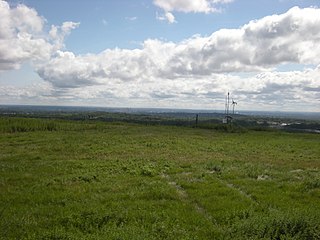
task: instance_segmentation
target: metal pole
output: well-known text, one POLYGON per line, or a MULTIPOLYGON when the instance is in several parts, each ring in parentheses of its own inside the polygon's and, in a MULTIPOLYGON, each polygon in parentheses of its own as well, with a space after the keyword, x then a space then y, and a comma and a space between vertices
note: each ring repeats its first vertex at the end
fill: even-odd
POLYGON ((228 91, 227 102, 227 115, 229 115, 229 93, 228 91))

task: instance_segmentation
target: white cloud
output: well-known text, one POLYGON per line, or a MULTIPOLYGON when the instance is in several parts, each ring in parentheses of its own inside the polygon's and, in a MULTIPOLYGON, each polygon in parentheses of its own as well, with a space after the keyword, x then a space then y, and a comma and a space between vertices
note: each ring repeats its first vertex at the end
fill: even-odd
POLYGON ((134 21, 138 19, 136 16, 132 16, 134 17, 126 17, 125 19, 130 21, 134 21))
POLYGON ((48 103, 53 99, 52 94, 53 90, 51 85, 45 82, 44 82, 40 84, 33 84, 25 87, 7 86, 0 86, 0 103, 21 104, 21 103, 25 104, 44 103, 47 101, 48 103))
POLYGON ((232 2, 234 0, 153 0, 154 4, 165 11, 166 12, 170 12, 174 11, 181 12, 189 13, 190 12, 205 13, 216 12, 217 10, 214 6, 218 4, 223 4, 232 2))
POLYGON ((0 71, 14 69, 18 69, 22 63, 29 61, 35 62, 49 60, 55 51, 63 46, 64 37, 74 28, 78 26, 78 23, 66 22, 60 27, 52 26, 50 33, 45 33, 44 31, 45 19, 42 17, 33 9, 21 4, 14 8, 10 8, 8 3, 0 0, 0 71))
POLYGON ((213 74, 210 76, 202 76, 196 79, 185 77, 172 80, 155 76, 151 81, 107 81, 99 85, 95 84, 89 85, 84 84, 76 88, 69 88, 65 87, 59 88, 50 84, 33 85, 19 89, 15 87, 0 87, 0 102, 9 99, 13 102, 24 99, 24 102, 36 101, 44 103, 73 105, 82 103, 86 105, 107 106, 153 107, 192 108, 222 109, 224 105, 224 99, 226 91, 231 91, 232 95, 238 103, 238 109, 283 110, 292 110, 317 111, 318 107, 316 103, 320 98, 320 65, 314 69, 306 69, 301 71, 287 72, 263 72, 251 76, 243 77, 227 74, 213 74))
POLYGON ((82 85, 101 84, 107 81, 145 81, 156 78, 163 78, 174 79, 187 77, 196 79, 200 76, 209 76, 220 73, 254 72, 272 70, 280 64, 290 63, 307 64, 319 64, 320 47, 318 43, 320 39, 320 9, 309 8, 305 9, 293 8, 284 14, 271 16, 251 22, 238 29, 222 29, 207 37, 195 36, 179 43, 163 42, 156 40, 145 40, 142 49, 129 50, 121 49, 107 50, 99 54, 92 54, 79 56, 66 52, 59 52, 56 57, 39 67, 38 71, 41 77, 57 86, 77 87, 82 85))
POLYGON ((320 39, 320 34, 319 29, 320 25, 320 9, 312 8, 301 9, 296 6, 283 15, 275 15, 266 17, 258 21, 253 21, 243 27, 245 38, 248 44, 254 44, 256 52, 253 59, 256 64, 271 65, 281 62, 291 62, 312 63, 317 64, 318 62, 317 56, 319 52, 320 48, 317 43, 320 39))
POLYGON ((15 9, 10 9, 9 4, 4 1, 0 1, 0 71, 2 70, 17 69, 20 65, 23 62, 30 59, 42 59, 49 58, 51 46, 43 39, 38 35, 40 35, 44 24, 44 20, 37 13, 34 9, 30 9, 23 5, 18 5, 15 9))
POLYGON ((71 31, 72 30, 78 27, 80 23, 70 22, 72 21, 66 21, 68 22, 64 22, 61 27, 61 30, 64 35, 65 33, 65 35, 70 33, 71 31))
POLYGON ((175 19, 174 15, 172 13, 168 12, 164 14, 166 15, 165 16, 168 22, 171 23, 175 23, 176 22, 175 19))
POLYGON ((69 35, 72 30, 77 28, 80 24, 81 23, 77 23, 68 21, 63 23, 62 26, 56 26, 52 25, 51 28, 50 32, 49 30, 49 35, 53 48, 52 53, 56 53, 54 52, 60 49, 63 48, 64 48, 64 43, 65 37, 69 35))
MULTIPOLYGON (((87 104, 117 106, 155 107, 222 108, 225 92, 232 91, 242 109, 249 108, 257 108, 257 104, 263 109, 280 107, 280 110, 294 110, 299 107, 306 110, 317 110, 314 101, 320 99, 320 45, 320 9, 312 8, 301 9, 296 7, 283 14, 270 16, 251 22, 237 29, 222 29, 206 37, 194 36, 178 43, 166 42, 154 39, 145 40, 140 49, 108 49, 98 54, 77 55, 64 49, 64 38, 73 29, 78 27, 79 23, 67 22, 59 26, 52 26, 49 33, 44 32, 45 20, 34 10, 22 5, 12 9, 5 1, 0 1, 0 70, 18 68, 23 62, 30 61, 34 62, 39 76, 44 80, 43 85, 34 85, 22 88, 0 86, 0 102, 10 101, 15 104, 16 101, 62 103, 73 105, 77 102, 83 102, 87 104), (301 65, 311 64, 316 67, 299 71, 283 72, 276 72, 277 66, 293 63, 301 65)), ((170 20, 175 21, 173 15, 170 20)), ((210 1, 214 4, 218 1, 210 1)))
POLYGON ((205 14, 216 12, 220 12, 220 8, 217 8, 218 5, 233 2, 233 0, 154 0, 153 3, 158 7, 164 10, 164 15, 157 16, 158 21, 159 20, 166 20, 170 23, 171 23, 175 22, 175 18, 172 12, 178 12, 191 13, 189 12, 198 13, 207 13, 205 14))
POLYGON ((211 73, 269 70, 281 63, 319 64, 320 47, 318 43, 320 39, 320 10, 313 8, 300 9, 296 7, 291 9, 285 14, 271 16, 251 22, 238 29, 224 29, 214 32, 210 37, 197 37, 189 39, 177 44, 165 69, 166 74, 177 75, 207 75, 211 73))
POLYGON ((156 13, 156 18, 161 21, 166 21, 171 24, 174 23, 176 23, 175 17, 172 13, 168 12, 167 12, 162 15, 158 13, 156 13))
POLYGON ((99 99, 105 96, 124 104, 147 102, 152 106, 171 106, 174 101, 180 107, 193 106, 194 99, 204 107, 213 104, 211 99, 219 99, 215 104, 220 105, 226 91, 232 90, 243 107, 253 108, 257 102, 266 109, 269 106, 285 108, 289 109, 299 104, 303 107, 319 97, 319 89, 320 67, 301 71, 282 73, 274 71, 277 66, 289 63, 320 65, 319 59, 320 49, 318 45, 320 34, 320 10, 313 8, 302 9, 294 8, 283 14, 271 16, 251 22, 237 29, 222 29, 207 37, 195 36, 179 43, 165 42, 150 39, 145 41, 141 49, 130 50, 122 49, 109 49, 99 54, 78 55, 68 52, 59 51, 54 58, 38 67, 38 73, 43 79, 49 82, 57 89, 61 89, 62 93, 79 96, 78 92, 86 92, 85 96, 91 96, 90 99, 99 99), (249 72, 250 77, 236 77, 242 72, 249 72))

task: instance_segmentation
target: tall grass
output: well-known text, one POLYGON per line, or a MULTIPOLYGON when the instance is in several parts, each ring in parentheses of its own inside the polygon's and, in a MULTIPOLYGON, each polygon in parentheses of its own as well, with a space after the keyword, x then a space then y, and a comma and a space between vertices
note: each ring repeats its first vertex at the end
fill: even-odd
POLYGON ((70 121, 51 119, 46 119, 24 118, 5 118, 1 117, 0 120, 0 132, 5 133, 31 132, 38 131, 57 131, 80 130, 89 130, 89 129, 93 130, 97 129, 103 125, 101 123, 93 122, 84 122, 70 121))
POLYGON ((237 222, 230 230, 230 238, 235 237, 238 239, 292 239, 298 240, 305 239, 305 240, 312 239, 320 239, 320 229, 318 216, 311 212, 306 212, 302 215, 300 211, 299 215, 293 210, 285 213, 277 212, 270 214, 263 214, 259 216, 255 216, 247 221, 241 222, 237 222))

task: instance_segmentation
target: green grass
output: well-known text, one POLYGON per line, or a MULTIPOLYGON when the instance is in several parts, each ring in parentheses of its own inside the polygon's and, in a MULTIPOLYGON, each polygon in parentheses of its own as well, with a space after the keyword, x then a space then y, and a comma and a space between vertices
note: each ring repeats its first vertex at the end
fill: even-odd
POLYGON ((7 239, 320 239, 320 136, 315 134, 245 131, 229 133, 218 130, 168 126, 149 126, 125 123, 109 123, 15 118, 0 118, 0 239, 7 239))

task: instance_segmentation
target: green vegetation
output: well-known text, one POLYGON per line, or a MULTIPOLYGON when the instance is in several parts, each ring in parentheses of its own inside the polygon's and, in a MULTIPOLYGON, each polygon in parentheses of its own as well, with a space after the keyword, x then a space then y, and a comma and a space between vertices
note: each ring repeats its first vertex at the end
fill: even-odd
POLYGON ((146 125, 130 123, 62 120, 1 117, 0 125, 0 239, 7 239, 320 239, 320 138, 319 134, 297 133, 289 133, 278 131, 257 131, 228 129, 224 127, 200 128, 154 125, 146 125))

